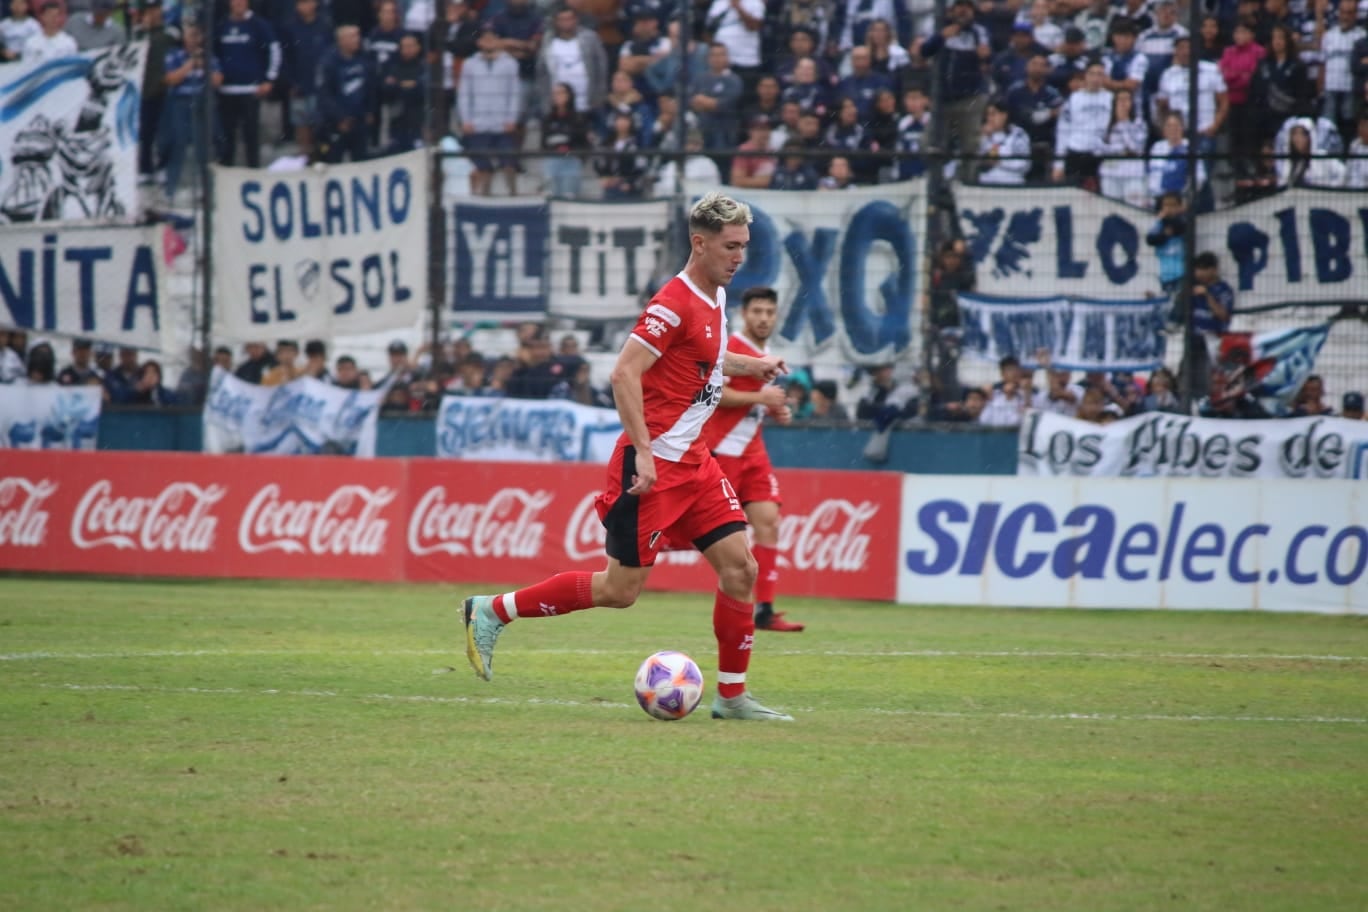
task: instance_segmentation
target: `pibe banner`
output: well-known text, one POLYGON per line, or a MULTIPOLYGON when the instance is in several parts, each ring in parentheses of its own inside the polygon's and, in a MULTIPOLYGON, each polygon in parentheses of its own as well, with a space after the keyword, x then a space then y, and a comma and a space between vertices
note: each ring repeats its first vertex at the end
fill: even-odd
POLYGON ((330 337, 413 328, 426 304, 428 257, 428 154, 422 150, 365 162, 283 172, 215 167, 214 173, 217 207, 214 214, 216 336, 233 341, 265 341, 282 338, 330 337))
POLYGON ((1056 297, 1043 299, 1001 298, 961 292, 958 296, 962 327, 961 348, 979 358, 996 362, 1005 355, 1014 355, 1024 361, 1033 360, 1039 351, 1049 351, 1053 366, 1073 371, 1143 371, 1160 366, 1164 354, 1163 299, 1132 301, 1094 301, 1056 297))

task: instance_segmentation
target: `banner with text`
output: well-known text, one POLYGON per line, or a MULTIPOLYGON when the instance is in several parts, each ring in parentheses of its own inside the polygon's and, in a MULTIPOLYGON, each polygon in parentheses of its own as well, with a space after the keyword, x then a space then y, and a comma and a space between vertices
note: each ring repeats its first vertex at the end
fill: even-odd
POLYGON ((591 320, 634 319, 642 310, 643 300, 660 263, 670 215, 670 201, 664 200, 630 203, 588 203, 554 200, 550 201, 550 272, 546 285, 550 312, 556 316, 591 320))
POLYGON ((461 200, 449 209, 448 229, 449 249, 453 251, 447 276, 452 310, 458 320, 544 320, 547 307, 544 286, 550 214, 546 200, 502 199, 494 200, 461 200))
POLYGON ((214 253, 216 282, 215 333, 218 338, 239 342, 338 336, 414 328, 427 302, 428 236, 428 153, 420 150, 365 162, 278 172, 215 167, 214 253))
MULTIPOLYGON (((1162 413, 1149 413, 1099 425, 1047 412, 1029 411, 1019 430, 1018 476, 1186 476, 1212 478, 1368 479, 1368 422, 1331 418, 1298 418, 1255 420, 1208 419, 1162 413)), ((1325 492, 1317 486, 1308 489, 1319 499, 1325 492)))
POLYGON ((898 602, 1035 607, 1306 611, 1329 613, 1368 613, 1368 533, 1364 523, 1368 486, 1348 481, 1305 482, 1292 480, 1124 479, 1036 479, 1025 485, 1019 479, 964 476, 904 476, 898 602))
POLYGON ((436 421, 436 455, 440 458, 533 462, 582 461, 604 463, 610 458, 622 429, 617 410, 591 407, 564 400, 532 400, 451 395, 443 397, 436 421))
POLYGON ((0 224, 66 221, 132 219, 140 213, 137 182, 139 115, 147 42, 135 42, 50 59, 26 60, 0 66, 0 224))
MULTIPOLYGON (((908 349, 918 329, 918 259, 924 252, 918 243, 925 218, 925 182, 913 181, 856 188, 838 193, 806 193, 728 188, 728 192, 751 206, 754 217, 746 260, 730 285, 731 300, 737 302, 745 288, 758 285, 776 288, 780 299, 779 325, 770 340, 771 350, 795 363, 805 363, 826 352, 846 361, 869 364, 891 361, 908 349)), ((714 188, 691 184, 687 188, 691 200, 714 188)))
POLYGON ((1059 297, 1043 298, 1013 298, 960 293, 958 297, 962 326, 961 350, 978 358, 995 362, 1010 354, 1027 363, 1033 363, 1040 351, 1049 351, 1053 366, 1074 371, 1144 371, 1158 367, 1162 362, 1165 341, 1162 333, 1166 303, 1161 299, 1130 301, 1095 301, 1059 297))
POLYGON ((103 395, 101 387, 30 386, 19 384, 0 385, 0 449, 95 450, 103 395))
MULTIPOLYGON (((961 227, 977 267, 977 292, 1010 296, 1026 295, 1132 299, 1159 292, 1157 257, 1144 238, 1156 219, 1153 214, 1077 188, 1024 188, 956 186, 961 227)), ((1281 303, 1362 299, 1368 278, 1368 206, 1361 192, 1298 188, 1197 218, 1196 250, 1218 253, 1223 276, 1235 290, 1239 309, 1281 303)))
POLYGON ((148 349, 161 349, 161 315, 166 302, 166 265, 162 254, 162 227, 104 227, 62 226, 61 231, 35 226, 0 227, 0 327, 18 328, 47 335, 86 336, 113 344, 148 349))
POLYGON ((203 448, 206 453, 241 453, 286 455, 311 454, 374 456, 379 406, 385 393, 383 389, 365 391, 343 389, 306 376, 278 386, 261 386, 243 381, 215 366, 203 412, 203 448))

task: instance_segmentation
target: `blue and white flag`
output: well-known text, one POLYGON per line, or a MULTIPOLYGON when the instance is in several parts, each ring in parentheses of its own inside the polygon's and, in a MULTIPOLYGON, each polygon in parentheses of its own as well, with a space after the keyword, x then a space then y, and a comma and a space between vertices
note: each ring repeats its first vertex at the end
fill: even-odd
POLYGON ((1228 333, 1221 336, 1219 360, 1227 373, 1227 388, 1242 388, 1258 398, 1266 409, 1275 414, 1286 412, 1308 377, 1313 373, 1316 359, 1330 332, 1331 324, 1327 323, 1309 327, 1281 329, 1257 333, 1228 333))
POLYGON ((564 400, 534 400, 450 395, 444 397, 438 414, 436 432, 436 456, 444 458, 531 462, 577 461, 608 462, 622 429, 617 410, 591 407, 564 400))
POLYGON ((102 404, 101 387, 35 386, 11 384, 0 386, 0 448, 34 449, 95 450, 102 404))
POLYGON ((137 167, 140 96, 147 43, 135 42, 39 62, 18 62, 0 66, 0 224, 80 220, 130 219, 138 215, 137 167))
POLYGON ((384 389, 361 391, 344 389, 310 378, 300 378, 279 386, 262 386, 245 382, 218 367, 214 369, 203 414, 203 449, 205 453, 328 454, 374 457, 377 420, 384 389))
POLYGON ((1144 371, 1160 366, 1164 352, 1163 315, 1167 300, 1158 298, 1134 301, 1102 301, 1061 297, 1039 298, 1014 298, 962 293, 958 295, 962 326, 961 350, 969 355, 994 362, 1010 354, 1025 363, 1034 361, 1041 352, 1048 352, 1053 366, 1072 371, 1144 371))

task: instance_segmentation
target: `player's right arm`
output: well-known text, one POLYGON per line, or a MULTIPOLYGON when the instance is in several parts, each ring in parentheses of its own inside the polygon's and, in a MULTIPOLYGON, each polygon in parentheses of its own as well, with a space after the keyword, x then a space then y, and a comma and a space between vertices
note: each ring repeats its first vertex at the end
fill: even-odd
POLYGON ((658 356, 634 336, 628 336, 610 377, 616 407, 627 438, 635 450, 635 462, 636 472, 632 480, 632 486, 627 493, 637 495, 646 493, 654 484, 656 475, 649 431, 645 420, 642 376, 655 362, 658 356))
POLYGON ((723 388, 719 405, 724 408, 759 405, 776 409, 784 405, 786 401, 785 391, 780 387, 772 385, 767 385, 756 391, 739 391, 729 384, 723 388))

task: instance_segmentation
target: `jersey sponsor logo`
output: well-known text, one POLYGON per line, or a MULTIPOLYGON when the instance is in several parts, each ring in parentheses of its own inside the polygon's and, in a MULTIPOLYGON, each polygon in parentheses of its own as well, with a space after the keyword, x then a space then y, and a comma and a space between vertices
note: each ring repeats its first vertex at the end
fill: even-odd
POLYGON ((647 309, 646 313, 658 317, 666 323, 673 327, 679 327, 681 324, 681 319, 674 311, 660 303, 653 303, 647 309))
POLYGON ((643 322, 644 327, 647 333, 655 338, 659 338, 663 336, 667 330, 667 326, 663 321, 652 316, 648 316, 643 322))

